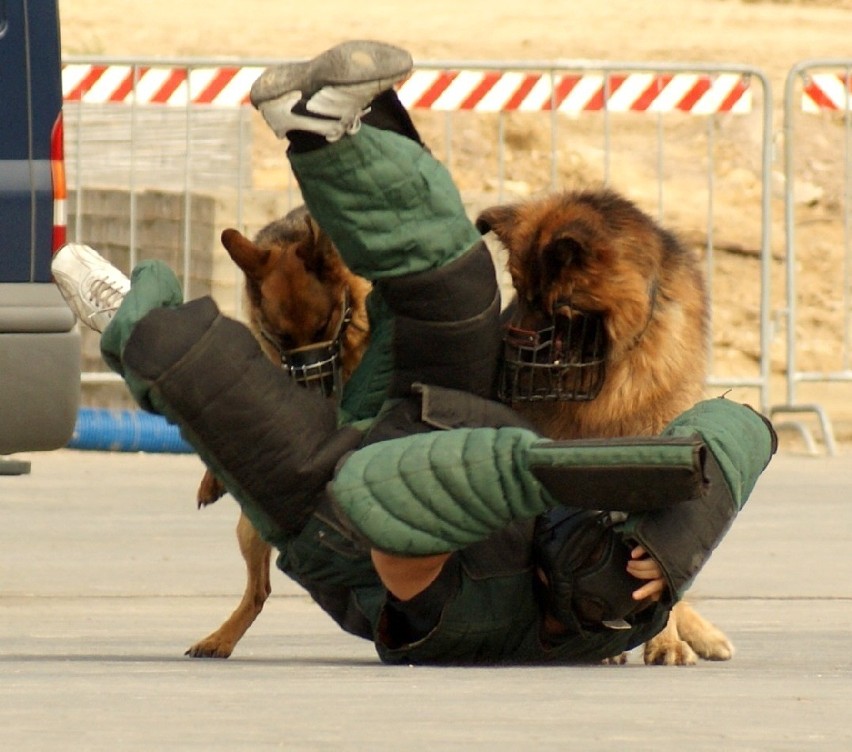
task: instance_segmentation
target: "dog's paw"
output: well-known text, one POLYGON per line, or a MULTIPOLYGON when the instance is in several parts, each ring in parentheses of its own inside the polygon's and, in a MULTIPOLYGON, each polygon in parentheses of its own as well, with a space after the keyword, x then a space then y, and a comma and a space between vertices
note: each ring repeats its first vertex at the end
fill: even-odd
POLYGON ((197 493, 197 503, 199 509, 213 503, 226 493, 225 487, 208 468, 205 473, 199 485, 197 493))
POLYGON ((602 661, 602 665, 624 665, 628 663, 628 659, 629 655, 628 652, 623 652, 617 655, 607 658, 602 661))
POLYGON ((725 634, 717 627, 705 618, 687 603, 681 601, 676 608, 678 609, 676 623, 678 636, 688 643, 701 659, 720 661, 730 660, 734 653, 734 646, 725 634))
POLYGON ((726 661, 731 659, 734 655, 735 649, 732 643, 723 633, 719 632, 717 638, 708 640, 703 635, 701 639, 691 642, 690 644, 694 651, 704 660, 720 661, 726 661))
POLYGON ((678 639, 672 639, 665 635, 660 635, 648 641, 644 648, 644 661, 646 665, 659 665, 684 666, 696 664, 698 658, 695 652, 686 641, 678 639))
POLYGON ((679 625, 681 636, 691 647, 699 657, 706 660, 723 661, 729 660, 733 657, 735 650, 731 641, 721 630, 711 623, 705 620, 699 629, 691 630, 685 630, 683 625, 679 625))
POLYGON ((194 658, 212 658, 225 659, 229 657, 233 651, 234 645, 226 643, 211 636, 200 641, 189 648, 184 655, 194 658))

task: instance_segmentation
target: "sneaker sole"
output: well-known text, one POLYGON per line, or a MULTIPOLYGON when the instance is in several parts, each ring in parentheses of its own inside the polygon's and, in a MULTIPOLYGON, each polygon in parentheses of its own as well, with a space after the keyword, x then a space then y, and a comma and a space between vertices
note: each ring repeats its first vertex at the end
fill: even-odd
POLYGON ((253 84, 250 94, 250 100, 255 108, 268 101, 276 99, 290 92, 297 91, 308 98, 326 86, 357 84, 375 84, 375 95, 385 90, 409 74, 413 66, 413 61, 409 52, 396 46, 374 41, 359 40, 344 42, 324 52, 307 62, 285 64, 267 69, 253 84))

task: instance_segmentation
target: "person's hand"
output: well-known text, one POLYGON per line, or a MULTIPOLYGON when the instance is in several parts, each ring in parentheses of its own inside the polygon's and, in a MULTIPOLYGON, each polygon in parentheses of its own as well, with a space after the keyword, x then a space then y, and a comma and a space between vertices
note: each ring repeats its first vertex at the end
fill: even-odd
POLYGON ((649 599, 655 602, 660 600, 666 588, 666 584, 662 571, 656 561, 650 557, 642 546, 637 546, 631 550, 631 559, 627 565, 627 572, 634 577, 647 582, 632 593, 633 599, 639 601, 649 599))

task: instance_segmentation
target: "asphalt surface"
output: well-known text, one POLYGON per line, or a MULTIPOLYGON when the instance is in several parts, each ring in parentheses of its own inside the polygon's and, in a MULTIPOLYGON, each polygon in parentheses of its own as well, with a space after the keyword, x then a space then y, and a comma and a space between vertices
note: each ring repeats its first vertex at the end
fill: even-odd
POLYGON ((188 646, 214 629, 238 602, 244 575, 233 532, 238 510, 230 497, 199 513, 192 499, 203 469, 195 456, 114 454, 66 450, 18 458, 32 463, 29 475, 0 475, 0 750, 652 750, 659 752, 718 750, 852 750, 852 727, 847 719, 852 695, 852 458, 848 453, 829 459, 781 453, 761 479, 748 505, 693 587, 692 601, 730 635, 738 650, 732 661, 677 668, 644 666, 636 654, 626 666, 504 668, 422 668, 381 666, 370 644, 344 634, 280 573, 273 573, 273 598, 229 660, 197 660, 182 655, 188 646))

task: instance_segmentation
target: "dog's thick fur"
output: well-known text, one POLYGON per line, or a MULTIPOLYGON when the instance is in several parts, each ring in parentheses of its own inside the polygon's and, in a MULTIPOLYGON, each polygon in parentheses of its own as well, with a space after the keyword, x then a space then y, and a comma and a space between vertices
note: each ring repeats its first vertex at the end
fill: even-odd
MULTIPOLYGON (((476 224, 482 232, 492 231, 507 249, 509 270, 517 293, 520 319, 525 328, 539 329, 551 321, 557 301, 567 301, 572 309, 602 314, 609 344, 606 377, 599 395, 591 401, 523 402, 513 406, 533 421, 542 433, 554 439, 601 438, 658 434, 669 421, 701 399, 706 372, 707 297, 698 258, 634 204, 612 190, 555 193, 520 204, 490 208, 480 215, 476 224)), ((677 604, 665 630, 645 646, 646 663, 691 664, 699 656, 720 661, 731 657, 733 648, 724 634, 697 614, 687 603, 677 604)))
POLYGON ((492 230, 508 250, 509 268, 517 293, 521 319, 532 328, 539 328, 552 318, 555 301, 568 301, 573 309, 603 314, 609 344, 606 379, 599 395, 592 401, 530 403, 518 406, 548 436, 561 439, 658 434, 674 416, 692 406, 701 396, 706 372, 705 355, 707 304, 702 275, 696 257, 632 203, 610 190, 552 194, 523 204, 489 208, 476 221, 481 230, 492 230))
MULTIPOLYGON (((331 243, 302 206, 260 230, 253 242, 232 228, 222 232, 222 244, 245 276, 250 325, 265 353, 276 363, 281 362, 278 347, 285 350, 330 340, 339 323, 344 295, 348 293, 353 318, 342 335, 341 370, 344 383, 358 365, 370 338, 365 303, 371 284, 350 272, 331 243)), ((240 515, 237 527, 237 537, 247 570, 246 588, 240 603, 228 619, 215 631, 187 650, 189 656, 227 658, 261 611, 271 591, 270 577, 271 547, 261 539, 245 515, 240 515)), ((197 496, 198 506, 210 505, 226 491, 209 469, 201 481, 197 496)))
MULTIPOLYGON (((704 382, 707 299, 698 260, 670 234, 623 197, 609 190, 554 194, 522 204, 489 208, 476 221, 482 231, 492 230, 508 250, 509 266, 523 316, 531 328, 550 319, 555 301, 567 299, 576 309, 603 312, 610 345, 607 378, 599 396, 590 402, 520 403, 515 406, 533 420, 544 434, 558 439, 658 434, 670 420, 700 399, 704 382)), ((311 325, 301 313, 312 306, 311 296, 329 302, 338 294, 315 288, 333 287, 332 278, 346 278, 334 260, 335 276, 314 275, 300 258, 313 256, 305 241, 327 248, 328 242, 312 222, 310 235, 281 244, 263 264, 256 261, 247 241, 232 234, 222 241, 246 275, 253 327, 311 342, 311 325), (301 249, 301 256, 292 249, 293 242, 301 249)), ((243 602, 219 630, 187 651, 190 655, 227 657, 260 610, 269 592, 269 551, 243 517, 237 532, 247 564, 248 580, 243 602)), ((682 601, 675 607, 666 629, 645 646, 645 662, 685 665, 696 662, 696 656, 725 661, 734 651, 725 635, 682 601)), ((348 355, 360 357, 365 341, 344 343, 348 355)), ((202 482, 199 499, 206 493, 202 482)))

